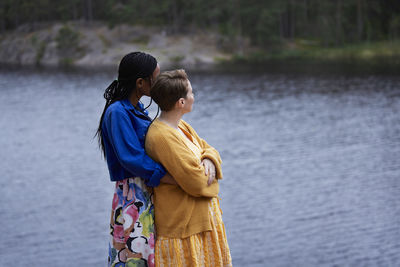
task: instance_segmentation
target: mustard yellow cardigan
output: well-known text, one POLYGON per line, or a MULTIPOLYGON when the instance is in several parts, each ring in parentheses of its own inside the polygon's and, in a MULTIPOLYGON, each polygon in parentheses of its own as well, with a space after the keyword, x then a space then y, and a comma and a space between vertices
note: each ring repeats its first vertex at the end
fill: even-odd
POLYGON ((212 197, 217 197, 219 190, 219 185, 217 179, 209 187, 207 184, 208 176, 205 175, 204 168, 201 164, 202 159, 207 158, 211 160, 216 167, 216 178, 222 179, 221 163, 221 159, 218 151, 201 139, 190 125, 182 120, 179 122, 179 127, 189 133, 194 140, 192 141, 199 146, 202 153, 200 160, 185 143, 184 137, 179 131, 157 119, 151 125, 148 130, 145 143, 146 153, 157 162, 161 163, 174 178, 179 185, 161 184, 154 189, 155 222, 157 235, 173 238, 185 238, 191 235, 202 232, 211 230, 211 225, 208 213, 208 205, 212 197))

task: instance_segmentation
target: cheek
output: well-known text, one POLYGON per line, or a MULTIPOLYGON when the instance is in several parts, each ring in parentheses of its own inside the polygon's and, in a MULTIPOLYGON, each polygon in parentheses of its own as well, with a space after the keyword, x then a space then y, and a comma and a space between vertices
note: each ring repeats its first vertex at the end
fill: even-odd
POLYGON ((150 96, 150 91, 151 89, 149 85, 148 87, 146 87, 144 88, 144 92, 146 96, 150 96))

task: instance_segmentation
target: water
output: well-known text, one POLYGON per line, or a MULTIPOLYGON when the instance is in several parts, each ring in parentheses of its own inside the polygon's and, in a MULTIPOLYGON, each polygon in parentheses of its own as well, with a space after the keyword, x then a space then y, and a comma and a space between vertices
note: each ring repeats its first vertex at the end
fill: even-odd
MULTIPOLYGON (((223 161, 224 178, 221 182, 221 204, 234 266, 400 266, 400 77, 364 75, 314 75, 266 74, 190 74, 196 99, 193 112, 184 117, 204 139, 220 151, 223 161)), ((105 266, 107 254, 108 228, 113 187, 93 136, 103 107, 102 91, 113 78, 113 74, 7 71, 1 71, 0 76, 0 175, 0 226, 2 235, 0 241, 0 266, 105 266)), ((156 111, 154 107, 150 111, 153 117, 156 111)))

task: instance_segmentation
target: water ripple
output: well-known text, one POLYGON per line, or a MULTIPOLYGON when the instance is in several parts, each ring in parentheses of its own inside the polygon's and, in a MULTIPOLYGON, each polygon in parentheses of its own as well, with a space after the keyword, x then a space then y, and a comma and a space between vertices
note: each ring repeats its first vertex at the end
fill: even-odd
MULTIPOLYGON (((206 140, 220 151, 223 159, 224 178, 221 182, 221 203, 234 265, 239 266, 400 266, 400 116, 400 77, 376 76, 363 77, 336 76, 228 74, 192 74, 191 79, 196 95, 194 111, 185 117, 206 140)), ((106 264, 109 212, 113 187, 108 180, 108 171, 93 138, 103 106, 102 92, 112 78, 109 74, 88 75, 77 73, 48 73, 15 71, 0 73, 0 117, 1 139, 0 168, 3 178, 0 182, 0 225, 3 234, 0 244, 0 266, 9 266, 22 254, 30 266, 98 266, 106 264)), ((149 112, 153 117, 157 111, 152 105, 149 112)))

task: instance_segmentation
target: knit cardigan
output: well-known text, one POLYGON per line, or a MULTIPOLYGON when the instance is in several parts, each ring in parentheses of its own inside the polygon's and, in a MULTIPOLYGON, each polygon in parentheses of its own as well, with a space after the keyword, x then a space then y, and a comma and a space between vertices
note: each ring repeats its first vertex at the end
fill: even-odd
POLYGON ((200 159, 193 153, 185 143, 184 136, 176 129, 157 119, 150 126, 146 136, 145 147, 148 154, 154 161, 161 163, 176 181, 177 185, 166 184, 162 183, 154 189, 155 222, 157 235, 173 238, 185 238, 191 235, 202 232, 211 230, 211 224, 208 212, 208 206, 212 197, 218 197, 219 185, 217 179, 222 179, 221 163, 221 159, 217 150, 207 144, 207 142, 200 138, 195 131, 189 124, 182 120, 179 123, 179 127, 190 134, 199 147, 202 153, 200 159), (207 184, 208 178, 205 174, 205 170, 201 163, 204 158, 210 159, 214 164, 216 168, 216 180, 210 185, 207 184))

